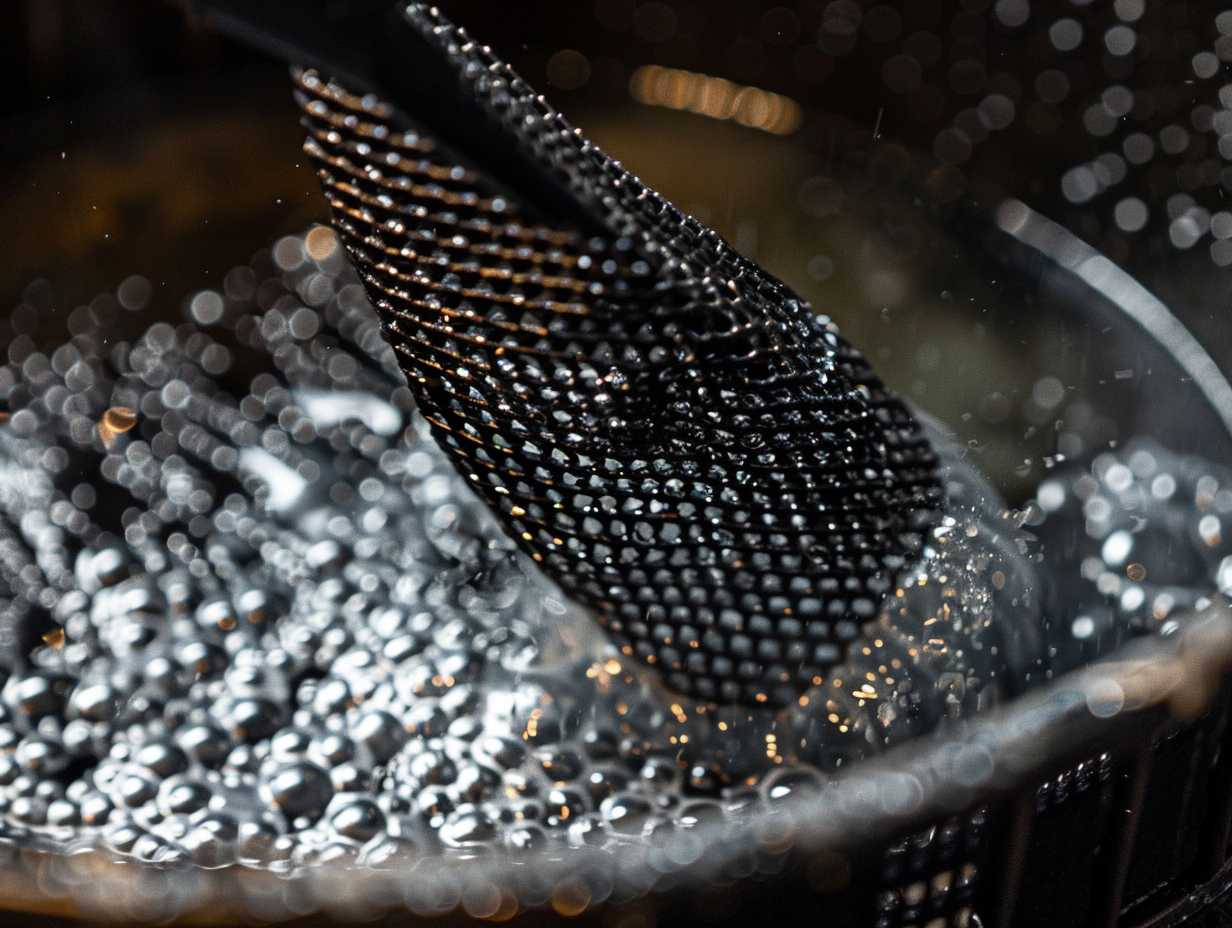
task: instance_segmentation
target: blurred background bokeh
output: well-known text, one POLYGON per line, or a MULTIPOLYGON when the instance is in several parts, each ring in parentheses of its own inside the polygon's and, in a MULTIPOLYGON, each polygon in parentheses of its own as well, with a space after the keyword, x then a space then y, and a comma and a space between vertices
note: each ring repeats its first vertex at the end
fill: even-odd
MULTIPOLYGON (((1104 409, 1162 407, 1187 401, 1177 375, 1104 318, 1079 319, 1031 268, 1003 261, 989 218, 1002 198, 1015 196, 1058 221, 1147 283, 1227 367, 1232 361, 1232 338, 1225 331, 1232 249, 1232 214, 1221 206, 1232 186, 1232 17, 1210 2, 1029 4, 1024 0, 721 0, 529 0, 515 5, 456 0, 448 11, 510 60, 596 140, 640 175, 833 315, 891 383, 942 416, 1009 490, 1032 485, 1059 456, 1077 456, 1119 435, 1104 409)), ((327 217, 305 158, 285 66, 217 32, 191 4, 152 0, 11 0, 0 40, 0 185, 6 234, 0 284, 8 325, 0 324, 0 344, 21 333, 48 344, 63 340, 71 311, 135 274, 151 284, 150 314, 184 319, 186 300, 280 237, 327 217)))

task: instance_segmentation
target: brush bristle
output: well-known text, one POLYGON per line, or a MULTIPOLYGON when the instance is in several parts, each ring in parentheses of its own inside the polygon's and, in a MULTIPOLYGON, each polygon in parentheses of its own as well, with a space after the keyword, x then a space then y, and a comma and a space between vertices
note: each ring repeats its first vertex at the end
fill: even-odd
POLYGON ((915 419, 829 321, 699 223, 673 207, 585 140, 508 68, 431 12, 414 8, 406 14, 453 60, 461 87, 612 231, 608 237, 584 237, 561 223, 533 219, 537 204, 522 204, 383 101, 354 95, 311 71, 296 75, 308 139, 341 238, 360 273, 421 409, 440 443, 526 553, 574 599, 587 606, 622 649, 658 668, 669 685, 684 695, 726 703, 782 705, 819 680, 876 610, 896 571, 912 558, 942 499, 935 456, 915 419))

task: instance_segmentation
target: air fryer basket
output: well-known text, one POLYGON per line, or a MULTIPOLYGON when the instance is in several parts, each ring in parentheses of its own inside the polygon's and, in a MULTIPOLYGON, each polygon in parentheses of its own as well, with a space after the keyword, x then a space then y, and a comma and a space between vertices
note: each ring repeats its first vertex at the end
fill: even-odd
MULTIPOLYGON (((558 73, 563 109, 599 107, 605 96, 634 96, 637 116, 656 126, 666 110, 707 111, 686 89, 705 71, 783 95, 781 121, 729 110, 741 132, 783 133, 806 151, 795 220, 751 229, 743 246, 770 252, 783 241, 857 213, 890 258, 914 270, 901 297, 873 272, 836 285, 833 256, 810 265, 809 297, 835 314, 856 343, 887 346, 878 365, 896 387, 946 420, 1015 503, 1060 460, 1146 433, 1173 450, 1232 462, 1232 389, 1218 368, 1230 358, 1218 327, 1190 307, 1226 303, 1232 254, 1232 216, 1223 205, 1232 183, 1232 9, 1216 2, 1154 0, 1032 5, 1022 0, 921 3, 809 2, 730 15, 686 4, 601 2, 572 9, 536 2, 514 12, 458 4, 455 16, 540 72, 558 46, 579 49, 593 78, 579 87, 558 73), (946 395, 947 363, 918 365, 913 337, 946 316, 993 330, 1001 347, 1035 339, 1041 346, 995 387, 1028 393, 1043 372, 1070 384, 1103 430, 1084 447, 1012 415, 971 420, 971 395, 946 395), (947 288, 915 303, 913 286, 947 288), (616 78, 603 78, 610 60, 624 65, 616 78), (680 42, 661 35, 670 19, 680 42)), ((101 920, 274 921, 317 916, 337 920, 543 923, 571 920, 606 926, 807 919, 854 927, 1219 925, 1232 885, 1232 760, 1227 753, 1232 692, 1222 674, 1232 666, 1232 615, 1219 600, 1150 637, 1116 633, 1074 658, 1063 652, 1055 678, 993 711, 861 762, 812 795, 793 796, 752 821, 708 823, 617 852, 570 848, 518 858, 493 853, 419 859, 382 873, 328 865, 281 875, 232 867, 211 871, 114 863, 98 850, 66 855, 27 839, 3 844, 0 903, 16 911, 101 920)), ((296 43, 276 42, 275 53, 306 64, 328 63, 332 9, 306 21, 296 43)), ((206 19, 268 45, 239 4, 237 16, 206 19)), ((788 279, 809 276, 771 252, 757 255, 788 279)), ((632 164, 653 181, 654 164, 632 164)))
POLYGON ((71 855, 12 845, 2 886, 8 907, 108 921, 281 921, 313 914, 343 923, 384 917, 390 924, 469 920, 534 924, 560 919, 607 925, 627 921, 741 924, 754 917, 789 919, 820 917, 838 925, 1174 925, 1199 915, 1219 925, 1232 874, 1227 858, 1232 807, 1224 743, 1230 702, 1220 678, 1232 659, 1232 615, 1216 606, 1166 640, 1137 641, 1088 671, 1075 672, 968 727, 961 735, 906 745, 831 783, 820 795, 796 796, 740 827, 708 825, 619 853, 577 849, 513 859, 501 855, 420 860, 382 873, 325 865, 290 876, 233 868, 209 870, 137 868, 111 862, 100 852, 71 855))

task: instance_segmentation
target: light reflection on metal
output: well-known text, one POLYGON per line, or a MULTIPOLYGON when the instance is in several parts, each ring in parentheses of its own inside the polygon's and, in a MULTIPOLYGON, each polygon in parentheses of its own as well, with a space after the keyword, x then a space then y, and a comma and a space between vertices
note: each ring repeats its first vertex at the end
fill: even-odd
POLYGON ((104 918, 120 905, 127 916, 168 918, 195 914, 208 923, 223 924, 242 918, 268 921, 325 911, 350 919, 372 918, 401 908, 422 916, 441 916, 460 909, 477 918, 507 918, 525 909, 549 906, 569 917, 614 899, 628 901, 651 894, 748 876, 750 863, 778 873, 790 856, 806 863, 809 880, 818 891, 842 889, 859 850, 1027 786, 1076 757, 1143 744, 1162 727, 1199 716, 1211 702, 1232 662, 1232 610, 1221 603, 1178 621, 1173 635, 1140 638, 1099 664, 1065 676, 998 711, 979 716, 947 736, 916 740, 858 765, 817 794, 788 795, 772 813, 726 822, 706 822, 665 834, 653 844, 628 844, 615 851, 579 846, 564 854, 548 849, 514 860, 498 854, 473 857, 461 868, 455 858, 428 854, 390 870, 358 870, 326 863, 290 876, 229 865, 216 870, 138 868, 109 861, 105 852, 87 850, 66 856, 39 853, 37 838, 10 868, 0 870, 0 895, 6 906, 104 918))
POLYGON ((302 496, 308 485, 307 479, 262 448, 253 446, 242 448, 239 457, 239 469, 255 476, 264 482, 268 489, 268 495, 264 501, 266 508, 276 512, 290 509, 302 496))
POLYGON ((316 423, 329 426, 352 420, 361 422, 376 434, 386 436, 395 435, 402 426, 402 415, 395 407, 370 394, 357 391, 296 390, 296 401, 306 415, 316 423))
POLYGON ((791 98, 760 88, 736 84, 724 79, 685 70, 647 64, 637 69, 630 79, 630 94, 640 103, 688 112, 724 121, 733 121, 741 125, 778 135, 789 135, 797 131, 803 121, 803 112, 799 104, 791 98))
POLYGON ((324 226, 317 226, 307 233, 304 242, 304 249, 310 258, 318 262, 327 260, 336 252, 338 243, 336 235, 332 229, 324 226))
POLYGON ((1174 314, 1157 298, 1122 269, 1065 228, 1038 213, 1021 201, 1012 199, 1004 201, 997 210, 996 223, 1001 230, 1065 268, 1131 318, 1166 350, 1201 392, 1227 431, 1232 435, 1232 387, 1212 357, 1174 314))
POLYGON ((98 424, 98 433, 105 447, 110 449, 118 438, 132 429, 137 424, 137 415, 135 411, 127 407, 115 406, 106 410, 98 424))

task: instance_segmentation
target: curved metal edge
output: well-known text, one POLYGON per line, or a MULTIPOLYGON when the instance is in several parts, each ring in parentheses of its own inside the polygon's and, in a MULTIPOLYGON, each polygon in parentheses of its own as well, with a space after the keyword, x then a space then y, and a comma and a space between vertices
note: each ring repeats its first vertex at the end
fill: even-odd
POLYGON ((1079 280, 1122 312, 1163 348, 1195 385, 1228 434, 1232 437, 1232 386, 1210 354, 1168 307, 1129 274, 1069 230, 1047 218, 1019 200, 1009 198, 996 209, 995 222, 1000 230, 1069 271, 1079 280))
POLYGON ((1030 786, 1047 773, 1098 750, 1125 752, 1142 746, 1163 726, 1183 724, 1204 712, 1232 665, 1232 608, 1218 602, 1201 614, 1186 617, 1171 636, 1139 639, 1102 662, 1069 675, 946 734, 909 743, 858 764, 813 795, 790 797, 770 812, 742 821, 679 831, 612 850, 555 848, 520 860, 497 854, 421 857, 398 869, 383 872, 324 865, 293 875, 231 867, 217 870, 151 868, 117 863, 94 849, 74 857, 14 849, 11 864, 0 870, 0 889, 5 905, 33 911, 67 911, 96 920, 121 921, 144 917, 225 923, 241 917, 275 921, 324 911, 355 919, 401 909, 426 918, 460 910, 479 918, 510 905, 513 911, 557 907, 561 897, 591 905, 627 903, 649 895, 784 871, 790 864, 828 862, 850 874, 852 859, 914 830, 1030 786))

